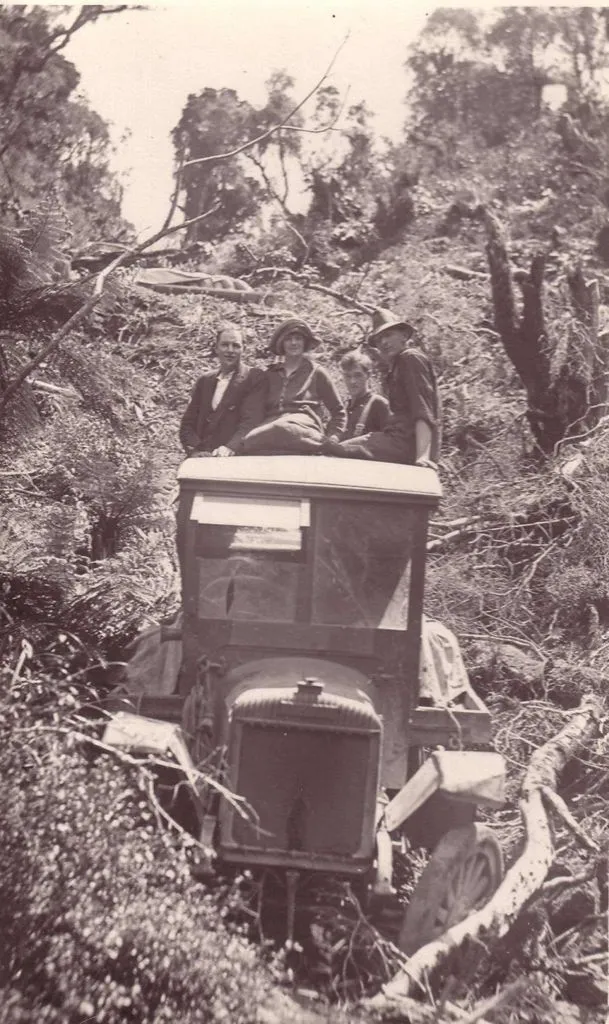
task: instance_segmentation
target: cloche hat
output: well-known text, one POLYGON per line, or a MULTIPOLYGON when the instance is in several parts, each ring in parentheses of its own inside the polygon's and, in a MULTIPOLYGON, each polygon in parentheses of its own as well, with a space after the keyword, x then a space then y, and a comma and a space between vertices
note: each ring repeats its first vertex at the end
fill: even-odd
POLYGON ((272 334, 269 346, 270 350, 277 355, 282 354, 283 350, 281 343, 285 335, 293 331, 298 331, 302 333, 306 340, 305 351, 316 348, 319 343, 308 324, 303 320, 296 318, 289 318, 278 325, 272 334))
POLYGON ((408 321, 401 318, 386 308, 377 307, 372 314, 372 328, 367 337, 367 344, 371 347, 377 347, 379 337, 386 331, 393 328, 402 328, 407 334, 407 339, 410 339, 414 333, 415 327, 408 321))

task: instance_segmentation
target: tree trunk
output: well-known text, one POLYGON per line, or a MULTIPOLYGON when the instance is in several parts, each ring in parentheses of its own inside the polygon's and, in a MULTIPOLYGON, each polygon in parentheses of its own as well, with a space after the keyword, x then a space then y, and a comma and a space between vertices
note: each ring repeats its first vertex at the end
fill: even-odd
POLYGON ((598 335, 599 285, 594 281, 586 282, 579 266, 568 275, 574 315, 566 341, 549 337, 544 317, 543 292, 545 256, 539 253, 532 260, 530 270, 512 272, 501 225, 492 214, 485 210, 483 216, 487 237, 487 249, 496 327, 507 355, 521 378, 527 395, 527 417, 536 442, 543 453, 551 454, 559 442, 590 430, 606 413, 609 400, 607 373, 609 369, 609 344, 600 342, 598 335), (522 290, 522 310, 518 316, 514 291, 515 280, 522 290))

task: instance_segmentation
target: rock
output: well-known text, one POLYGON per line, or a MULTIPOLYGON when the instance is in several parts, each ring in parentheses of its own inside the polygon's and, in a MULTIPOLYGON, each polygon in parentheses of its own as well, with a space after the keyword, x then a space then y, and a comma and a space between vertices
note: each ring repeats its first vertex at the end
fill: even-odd
POLYGON ((565 994, 568 999, 583 1007, 598 1007, 606 1005, 609 993, 607 980, 600 965, 577 971, 568 971, 565 976, 565 994))
POLYGON ((596 902, 595 895, 590 885, 582 886, 581 885, 567 888, 554 897, 548 912, 549 921, 554 933, 559 934, 568 930, 589 915, 594 914, 596 902))
POLYGON ((525 690, 529 695, 538 693, 544 676, 545 662, 534 655, 512 644, 478 644, 470 651, 472 660, 467 666, 472 678, 472 682, 486 692, 500 689, 517 695, 525 690))

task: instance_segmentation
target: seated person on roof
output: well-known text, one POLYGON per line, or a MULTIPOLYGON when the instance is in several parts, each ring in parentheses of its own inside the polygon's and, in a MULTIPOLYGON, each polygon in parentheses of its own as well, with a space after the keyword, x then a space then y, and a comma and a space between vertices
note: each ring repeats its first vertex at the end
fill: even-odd
POLYGON ((373 365, 369 356, 360 350, 356 349, 344 355, 340 364, 346 389, 350 397, 346 404, 347 424, 341 440, 357 437, 372 431, 381 431, 385 428, 389 414, 389 405, 385 398, 371 389, 371 376, 373 365))
POLYGON ((319 454, 327 437, 337 440, 341 436, 346 424, 345 409, 334 384, 326 370, 307 354, 319 343, 305 321, 294 318, 281 323, 273 333, 269 347, 274 354, 281 357, 279 361, 272 363, 266 372, 264 384, 264 421, 244 436, 235 450, 237 454, 319 454), (324 411, 330 416, 325 428, 322 418, 324 411))
POLYGON ((218 369, 204 374, 196 382, 180 425, 180 440, 188 456, 205 454, 218 455, 232 455, 242 436, 262 420, 264 412, 262 384, 265 372, 258 368, 249 366, 242 362, 243 340, 241 331, 235 325, 227 324, 217 332, 214 350, 219 365, 218 369))
POLYGON ((437 469, 440 435, 440 401, 433 368, 428 358, 422 350, 409 344, 415 331, 413 326, 387 310, 378 308, 373 315, 373 329, 368 338, 368 346, 377 349, 386 369, 384 388, 389 402, 390 416, 384 430, 377 430, 339 442, 329 440, 325 443, 323 453, 334 456, 418 465, 437 469))

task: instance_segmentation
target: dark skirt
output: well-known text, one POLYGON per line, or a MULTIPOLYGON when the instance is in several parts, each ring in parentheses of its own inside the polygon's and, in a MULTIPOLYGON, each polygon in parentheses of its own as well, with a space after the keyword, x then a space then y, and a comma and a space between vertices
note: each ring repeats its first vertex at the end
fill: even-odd
POLYGON ((307 454, 319 452, 324 442, 324 434, 321 423, 305 412, 290 412, 278 415, 254 428, 243 439, 235 454, 307 454))
POLYGON ((414 438, 395 433, 384 431, 376 431, 341 442, 332 453, 340 457, 408 464, 414 463, 414 438))

